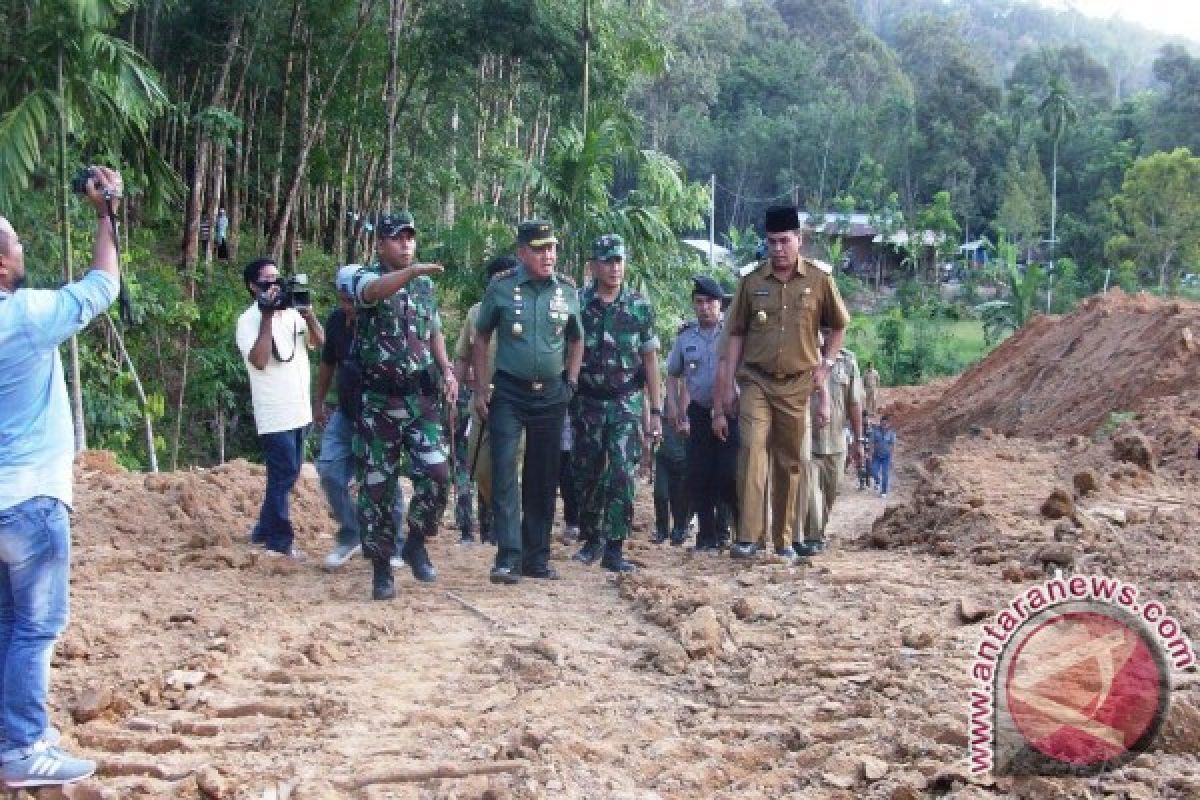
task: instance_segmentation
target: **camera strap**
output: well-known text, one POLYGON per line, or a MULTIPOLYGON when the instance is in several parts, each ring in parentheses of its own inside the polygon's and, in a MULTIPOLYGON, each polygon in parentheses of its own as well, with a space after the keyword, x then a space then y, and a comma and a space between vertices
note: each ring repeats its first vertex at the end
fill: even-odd
POLYGON ((275 339, 274 330, 274 326, 272 325, 271 341, 272 353, 273 357, 281 363, 289 363, 295 358, 298 347, 297 339, 299 335, 298 325, 293 321, 293 335, 292 333, 293 348, 291 353, 287 358, 283 358, 280 353, 275 339))

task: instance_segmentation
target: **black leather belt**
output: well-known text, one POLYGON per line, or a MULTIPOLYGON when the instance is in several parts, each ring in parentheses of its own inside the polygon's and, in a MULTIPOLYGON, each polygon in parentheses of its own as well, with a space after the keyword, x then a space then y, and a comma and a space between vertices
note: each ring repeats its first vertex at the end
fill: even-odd
POLYGON ((509 373, 502 371, 496 371, 495 376, 511 387, 518 388, 524 391, 536 394, 540 394, 555 386, 559 382, 560 378, 549 380, 535 381, 519 378, 509 373))

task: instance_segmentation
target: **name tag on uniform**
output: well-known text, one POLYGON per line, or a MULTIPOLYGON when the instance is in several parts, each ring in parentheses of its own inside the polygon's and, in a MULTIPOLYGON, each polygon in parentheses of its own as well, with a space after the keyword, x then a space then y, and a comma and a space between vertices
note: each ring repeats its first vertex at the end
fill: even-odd
POLYGON ((760 297, 765 297, 770 296, 770 289, 762 288, 764 289, 757 289, 753 291, 753 296, 760 297))

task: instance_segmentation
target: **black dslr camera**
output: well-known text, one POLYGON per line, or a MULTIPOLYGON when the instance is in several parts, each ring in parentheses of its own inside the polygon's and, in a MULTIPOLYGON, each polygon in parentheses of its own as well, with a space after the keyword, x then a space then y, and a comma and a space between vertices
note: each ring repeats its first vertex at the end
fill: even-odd
MULTIPOLYGON (((82 196, 87 194, 89 184, 96 180, 98 176, 95 170, 90 167, 84 167, 71 179, 71 188, 74 193, 82 196)), ((102 195, 107 199, 111 200, 114 196, 113 192, 109 190, 105 190, 102 195)))
POLYGON ((259 294, 258 303, 260 308, 264 310, 282 310, 292 308, 303 310, 312 307, 311 294, 307 274, 299 273, 277 284, 278 291, 273 298, 265 291, 259 294))

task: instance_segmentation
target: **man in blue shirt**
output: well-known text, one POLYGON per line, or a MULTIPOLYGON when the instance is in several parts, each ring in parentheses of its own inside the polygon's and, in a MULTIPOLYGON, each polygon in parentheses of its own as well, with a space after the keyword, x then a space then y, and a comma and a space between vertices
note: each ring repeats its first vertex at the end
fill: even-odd
POLYGON ((57 347, 106 310, 119 293, 119 266, 112 222, 122 185, 119 173, 96 166, 87 187, 87 199, 99 216, 93 253, 93 269, 80 280, 59 290, 23 290, 25 270, 22 245, 10 223, 0 216, 0 410, 0 581, 0 774, 9 788, 61 785, 81 780, 93 774, 96 763, 71 756, 58 747, 58 733, 48 723, 47 701, 51 651, 68 618, 70 539, 68 510, 72 503, 73 428, 62 366, 57 347))
POLYGON ((890 423, 889 416, 885 414, 881 417, 879 425, 871 431, 872 473, 879 488, 879 494, 882 498, 887 496, 889 487, 889 478, 893 451, 896 441, 896 434, 890 423))

